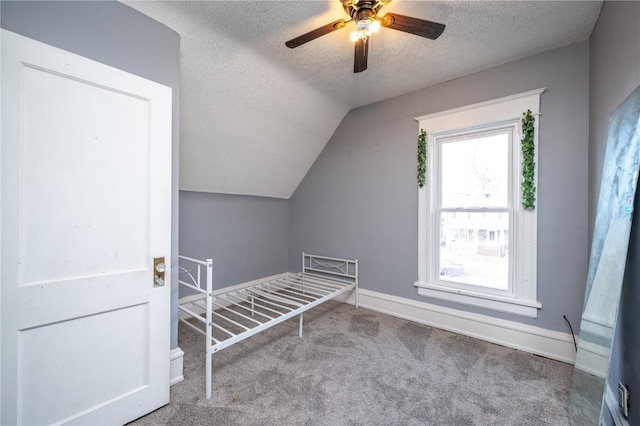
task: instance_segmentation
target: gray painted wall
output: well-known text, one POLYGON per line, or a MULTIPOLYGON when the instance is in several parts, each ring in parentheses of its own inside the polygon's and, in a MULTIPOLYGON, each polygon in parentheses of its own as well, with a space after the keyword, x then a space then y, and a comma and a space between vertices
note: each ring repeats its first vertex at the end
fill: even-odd
MULTIPOLYGON (((589 228, 591 237, 595 217, 610 114, 640 83, 640 2, 605 2, 591 38, 590 113, 589 170, 590 183, 589 200, 589 228)), ((639 308, 640 304, 640 191, 636 195, 634 216, 615 336, 613 346, 608 384, 616 391, 618 381, 625 383, 631 388, 631 403, 630 424, 640 424, 640 312, 639 308)))
MULTIPOLYGON (((171 255, 176 265, 178 249, 178 182, 179 150, 179 92, 180 84, 179 51, 180 38, 174 31, 129 7, 114 1, 25 1, 19 2, 1 1, 1 27, 28 37, 163 84, 173 89, 172 123, 172 227, 171 236, 172 246, 171 255)), ((177 347, 177 269, 173 268, 172 280, 171 347, 177 347)))
POLYGON ((347 115, 290 200, 290 215, 289 266, 291 270, 299 270, 298 253, 303 250, 314 253, 360 258, 361 287, 379 292, 512 320, 554 330, 569 331, 561 315, 566 314, 576 330, 579 325, 587 271, 588 178, 589 82, 589 42, 582 42, 381 102, 353 110, 347 115), (539 162, 538 241, 538 294, 543 306, 536 320, 419 297, 413 284, 417 277, 417 215, 416 150, 418 127, 414 117, 527 91, 547 87, 541 99, 539 162))
POLYGON ((248 196, 180 191, 180 254, 201 259, 214 258, 214 289, 245 282, 275 274, 286 272, 288 267, 289 200, 248 196))
POLYGON ((608 2, 604 3, 598 20, 591 37, 589 98, 590 104, 589 147, 589 243, 591 243, 596 214, 610 114, 640 83, 640 33, 638 15, 640 6, 638 2, 608 2))

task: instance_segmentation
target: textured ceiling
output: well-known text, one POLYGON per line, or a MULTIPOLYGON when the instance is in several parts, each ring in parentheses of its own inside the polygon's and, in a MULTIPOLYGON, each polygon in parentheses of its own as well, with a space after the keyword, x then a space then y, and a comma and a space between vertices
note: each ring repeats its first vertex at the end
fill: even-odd
POLYGON ((175 30, 181 37, 181 63, 180 188, 188 190, 289 198, 348 111, 353 108, 403 94, 521 58, 587 39, 597 19, 602 2, 590 1, 394 1, 383 8, 380 14, 392 12, 447 24, 441 38, 434 41, 386 28, 373 36, 370 43, 368 69, 360 74, 353 74, 353 46, 348 37, 351 30, 349 26, 292 50, 284 46, 284 42, 327 23, 347 17, 339 0, 323 1, 124 1, 130 6, 175 30))

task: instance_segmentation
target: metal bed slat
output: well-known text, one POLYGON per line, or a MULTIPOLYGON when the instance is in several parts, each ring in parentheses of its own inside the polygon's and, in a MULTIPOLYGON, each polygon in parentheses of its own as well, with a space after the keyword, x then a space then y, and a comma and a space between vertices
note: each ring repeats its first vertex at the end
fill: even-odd
MULTIPOLYGON (((214 327, 224 332, 230 336, 232 337, 237 335, 236 334, 212 322, 209 323, 209 324, 214 327)), ((211 339, 213 339, 215 340, 212 335, 211 339)))
POLYGON ((193 317, 193 318, 198 320, 206 324, 206 320, 200 315, 181 305, 178 306, 179 309, 193 317))
POLYGON ((183 305, 187 305, 195 301, 201 300, 204 299, 206 300, 206 294, 197 293, 187 296, 183 297, 179 299, 179 304, 183 305))
POLYGON ((280 303, 286 304, 296 307, 291 310, 294 310, 304 305, 306 303, 301 303, 290 299, 285 297, 279 296, 271 292, 264 291, 264 288, 259 290, 254 290, 256 294, 266 299, 276 301, 280 303))
POLYGON ((297 280, 293 277, 288 277, 282 282, 286 284, 288 291, 293 291, 298 294, 302 294, 304 297, 309 298, 316 299, 320 297, 323 297, 336 291, 344 287, 344 286, 332 288, 315 284, 311 284, 307 282, 302 282, 299 280, 297 280))
MULTIPOLYGON (((260 304, 254 300, 254 302, 253 300, 254 305, 258 305, 261 308, 277 314, 279 317, 282 313, 282 312, 274 310, 261 304, 260 304)), ((231 296, 231 292, 230 294, 226 296, 236 297, 234 298, 239 299, 243 301, 247 301, 249 303, 247 300, 234 295, 232 296, 231 296)), ((269 317, 272 318, 276 318, 274 317, 269 317)), ((250 298, 253 296, 249 296, 250 298)))
POLYGON ((297 308, 286 307, 288 306, 281 305, 272 301, 273 300, 279 301, 281 303, 287 303, 293 306, 300 306, 300 304, 292 301, 283 301, 270 297, 270 293, 259 290, 254 289, 250 294, 258 295, 264 299, 263 302, 271 304, 282 308, 291 311, 295 310, 297 308))
MULTIPOLYGON (((229 318, 222 315, 216 311, 212 311, 212 315, 214 315, 224 320, 241 328, 247 330, 251 329, 229 318)), ((228 332, 232 335, 236 335, 238 333, 234 333, 230 331, 228 332)), ((216 325, 215 324, 212 319, 212 324, 216 325)), ((217 327, 222 328, 222 325, 217 327)))
POLYGON ((311 281, 302 276, 296 275, 292 275, 285 278, 287 281, 294 282, 301 284, 313 284, 315 287, 324 291, 333 291, 344 287, 346 284, 341 284, 333 286, 328 286, 311 281))
POLYGON ((335 288, 338 289, 348 285, 353 284, 353 282, 347 282, 337 281, 331 278, 323 277, 319 277, 315 275, 299 273, 294 275, 289 278, 297 280, 301 282, 306 282, 319 284, 325 287, 335 288))
POLYGON ((353 283, 329 283, 325 281, 313 279, 309 279, 309 277, 301 277, 299 282, 308 285, 315 285, 321 288, 331 291, 336 291, 341 289, 353 283))
POLYGON ((204 335, 206 335, 206 332, 200 329, 186 320, 187 319, 179 318, 178 317, 179 321, 180 321, 192 328, 196 331, 204 335))
POLYGON ((246 316, 225 306, 215 302, 215 301, 216 300, 212 301, 212 304, 217 306, 224 310, 232 313, 248 320, 257 324, 262 324, 262 322, 260 322, 252 318, 246 316))
MULTIPOLYGON (((265 304, 282 309, 282 310, 273 309, 266 307, 263 309, 268 309, 272 312, 276 314, 276 318, 286 313, 293 311, 298 308, 281 305, 265 297, 256 294, 254 300, 257 300, 265 304)), ((260 305, 263 306, 265 305, 260 305)))
MULTIPOLYGON (((201 300, 196 300, 192 302, 191 301, 191 305, 194 305, 206 311, 207 309, 206 299, 199 299, 201 300)), ((200 316, 202 316, 201 314, 200 316)))
POLYGON ((324 284, 310 281, 306 280, 297 279, 296 277, 291 278, 291 282, 295 283, 300 286, 304 286, 305 288, 309 288, 314 289, 317 291, 323 291, 329 293, 336 291, 344 287, 344 285, 334 287, 332 286, 328 286, 324 284))
POLYGON ((306 288, 317 291, 321 291, 329 293, 332 293, 341 289, 345 287, 344 285, 336 287, 332 287, 324 285, 324 284, 307 281, 294 280, 291 280, 299 286, 303 286, 306 290, 306 288))
POLYGON ((308 295, 296 290, 292 288, 290 284, 284 281, 280 281, 273 284, 272 287, 278 294, 282 294, 282 292, 287 292, 292 294, 283 296, 286 297, 290 297, 295 300, 300 300, 303 304, 309 301, 306 299, 310 299, 314 300, 318 298, 311 295, 308 295), (298 299, 294 296, 303 296, 305 299, 298 299))
MULTIPOLYGON (((275 286, 282 285, 276 280, 274 281, 270 281, 257 286, 253 289, 259 289, 264 291, 269 294, 273 293, 274 287, 275 286)), ((277 288, 274 290, 278 291, 282 289, 281 288, 277 288)), ((296 305, 296 302, 291 304, 296 305)))
POLYGON ((298 285, 303 285, 303 286, 317 289, 319 291, 325 291, 330 293, 340 289, 344 287, 344 285, 336 286, 328 286, 328 285, 307 280, 299 280, 293 279, 294 282, 298 283, 298 285))
POLYGON ((322 297, 333 292, 315 288, 311 286, 306 286, 293 281, 287 281, 288 288, 291 288, 301 292, 305 295, 310 294, 315 295, 319 297, 322 297))
MULTIPOLYGON (((251 288, 244 290, 239 291, 244 294, 251 300, 251 298, 256 299, 266 304, 290 311, 295 309, 294 307, 290 306, 281 305, 271 300, 264 297, 263 296, 260 289, 251 288)), ((272 309, 273 312, 280 314, 282 312, 277 310, 272 309)))
MULTIPOLYGON (((264 303, 290 311, 294 311, 296 309, 289 306, 287 306, 281 305, 263 296, 257 294, 256 292, 255 294, 251 293, 250 292, 249 297, 259 297, 261 302, 264 303)), ((274 309, 270 309, 271 311, 275 313, 279 316, 283 313, 274 309)))
POLYGON ((203 309, 206 309, 207 304, 206 303, 206 298, 201 298, 203 299, 198 299, 191 302, 191 304, 195 305, 203 309))
POLYGON ((233 302, 227 297, 224 297, 227 295, 223 295, 219 298, 222 299, 226 302, 237 307, 248 311, 252 313, 253 314, 257 314, 268 319, 268 320, 274 318, 261 312, 257 312, 254 308, 253 310, 250 308, 237 303, 233 302))
MULTIPOLYGON (((300 303, 305 304, 309 301, 308 300, 302 299, 297 298, 293 296, 287 296, 289 297, 293 300, 291 301, 297 301, 300 303)), ((276 288, 277 291, 282 291, 285 289, 281 288, 276 288)), ((272 287, 276 284, 272 284, 271 287, 272 287)), ((270 293, 268 294, 272 294, 274 293, 270 293)), ((277 284, 280 285, 282 284, 277 284)))
MULTIPOLYGON (((311 293, 306 293, 293 287, 289 284, 282 284, 287 286, 279 290, 278 289, 278 294, 286 293, 288 294, 295 295, 299 297, 303 297, 305 301, 309 302, 325 296, 323 295, 315 296, 311 293)), ((286 297, 295 297, 287 295, 286 297)))
POLYGON ((274 299, 286 304, 290 304, 298 307, 306 305, 309 301, 305 299, 300 299, 288 294, 284 294, 281 292, 285 289, 281 288, 275 288, 271 287, 269 292, 266 292, 262 289, 263 294, 265 294, 274 299))
MULTIPOLYGON (((311 284, 317 284, 319 283, 314 283, 308 280, 303 276, 299 274, 291 275, 282 278, 281 281, 289 283, 295 283, 304 285, 311 284)), ((315 288, 320 289, 324 291, 333 291, 341 288, 345 286, 342 284, 329 287, 325 285, 315 285, 315 288)))
POLYGON ((286 278, 285 281, 291 285, 296 286, 296 288, 302 287, 303 291, 309 291, 309 287, 312 290, 311 293, 322 295, 329 294, 336 290, 334 289, 321 288, 313 284, 306 282, 301 282, 291 278, 286 278))
POLYGON ((280 277, 280 278, 273 280, 267 281, 256 286, 256 288, 263 288, 270 287, 275 285, 279 285, 281 281, 284 277, 280 277))

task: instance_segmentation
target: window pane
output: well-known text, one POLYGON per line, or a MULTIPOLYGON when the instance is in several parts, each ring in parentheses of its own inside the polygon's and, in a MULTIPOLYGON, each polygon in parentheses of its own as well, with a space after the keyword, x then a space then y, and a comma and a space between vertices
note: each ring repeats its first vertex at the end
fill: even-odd
POLYGON ((509 265, 509 215, 505 213, 495 212, 459 214, 442 212, 441 217, 439 269, 440 280, 488 288, 508 290, 509 265))
POLYGON ((441 142, 441 168, 442 178, 441 197, 443 207, 507 207, 509 168, 509 140, 510 132, 461 140, 441 142))

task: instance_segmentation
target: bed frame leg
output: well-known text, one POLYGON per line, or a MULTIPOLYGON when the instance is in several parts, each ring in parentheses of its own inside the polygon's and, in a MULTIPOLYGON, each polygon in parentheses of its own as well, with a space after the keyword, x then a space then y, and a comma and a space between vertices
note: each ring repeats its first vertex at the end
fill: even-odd
POLYGON ((255 296, 251 295, 251 316, 254 316, 255 314, 255 310, 254 297, 255 296))
POLYGON ((206 354, 206 396, 207 400, 211 400, 212 386, 212 355, 210 349, 210 345, 209 347, 206 354))
POLYGON ((355 259, 354 264, 355 262, 355 307, 359 309, 359 267, 359 263, 358 259, 355 259))
POLYGON ((303 331, 303 317, 304 313, 301 313, 299 319, 299 337, 302 337, 303 331))
POLYGON ((206 325, 206 398, 211 400, 212 386, 212 345, 211 347, 212 339, 212 312, 213 308, 212 303, 213 279, 213 259, 207 259, 206 293, 206 319, 205 317, 206 325))

